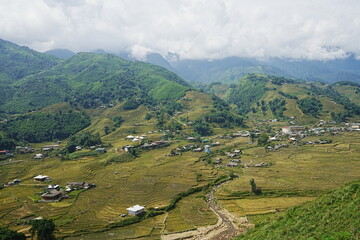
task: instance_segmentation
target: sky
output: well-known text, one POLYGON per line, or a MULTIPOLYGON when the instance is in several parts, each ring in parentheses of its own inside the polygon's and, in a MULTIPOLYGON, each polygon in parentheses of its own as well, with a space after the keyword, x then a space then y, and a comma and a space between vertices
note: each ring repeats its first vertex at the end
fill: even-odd
POLYGON ((166 56, 169 52, 179 54, 182 59, 219 59, 232 56, 264 58, 273 57, 298 58, 325 60, 347 57, 351 53, 360 59, 360 1, 355 0, 165 0, 0 0, 0 38, 41 51, 57 48, 66 48, 76 52, 100 49, 110 52, 130 52, 134 58, 142 59, 148 52, 156 52, 166 56))

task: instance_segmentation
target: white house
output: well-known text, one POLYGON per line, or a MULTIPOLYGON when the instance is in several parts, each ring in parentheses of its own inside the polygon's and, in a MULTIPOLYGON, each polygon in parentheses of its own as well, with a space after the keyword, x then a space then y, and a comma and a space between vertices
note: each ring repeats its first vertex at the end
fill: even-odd
POLYGON ((135 206, 130 207, 125 210, 127 210, 129 215, 136 216, 144 212, 145 207, 139 205, 135 205, 135 206))
POLYGON ((282 132, 285 134, 289 134, 298 132, 305 131, 305 127, 301 126, 285 126, 287 127, 282 127, 282 132))
POLYGON ((33 179, 36 181, 41 182, 46 181, 50 179, 48 176, 44 175, 37 175, 39 176, 35 176, 33 179))
POLYGON ((42 154, 35 154, 34 160, 35 159, 43 159, 44 155, 42 154))

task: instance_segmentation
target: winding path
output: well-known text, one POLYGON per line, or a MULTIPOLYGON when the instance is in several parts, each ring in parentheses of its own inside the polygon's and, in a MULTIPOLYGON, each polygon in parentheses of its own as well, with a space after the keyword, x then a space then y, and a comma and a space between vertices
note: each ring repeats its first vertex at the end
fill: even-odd
POLYGON ((231 239, 236 236, 246 231, 246 229, 252 226, 245 217, 240 218, 236 218, 225 209, 220 207, 216 202, 214 196, 214 192, 223 184, 220 184, 212 189, 212 190, 207 197, 207 202, 211 210, 215 213, 218 218, 217 224, 211 226, 201 227, 195 230, 187 231, 179 233, 174 233, 160 236, 162 240, 180 240, 184 239, 191 240, 226 240, 231 239))

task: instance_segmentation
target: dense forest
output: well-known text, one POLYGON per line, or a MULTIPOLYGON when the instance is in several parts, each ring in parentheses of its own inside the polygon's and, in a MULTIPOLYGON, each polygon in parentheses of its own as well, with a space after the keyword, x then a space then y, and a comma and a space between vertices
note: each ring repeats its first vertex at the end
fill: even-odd
POLYGON ((323 105, 320 100, 317 99, 313 97, 311 98, 306 98, 298 100, 298 102, 297 102, 299 107, 303 113, 313 115, 311 116, 316 117, 321 113, 319 112, 323 109, 323 105))
POLYGON ((86 115, 80 112, 69 111, 69 112, 48 113, 42 112, 21 115, 0 125, 0 129, 5 132, 8 138, 20 141, 35 142, 40 142, 58 140, 64 139, 72 135, 90 125, 90 118, 86 115))

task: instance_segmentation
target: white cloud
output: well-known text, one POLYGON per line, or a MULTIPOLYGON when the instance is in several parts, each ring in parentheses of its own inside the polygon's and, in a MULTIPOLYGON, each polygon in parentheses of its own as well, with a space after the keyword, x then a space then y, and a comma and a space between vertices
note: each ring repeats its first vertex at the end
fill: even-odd
POLYGON ((130 51, 140 59, 146 51, 155 51, 165 55, 169 52, 176 52, 183 58, 221 58, 229 56, 268 57, 274 56, 282 57, 321 59, 329 59, 345 57, 348 51, 360 56, 360 14, 360 2, 353 0, 320 0, 316 1, 304 0, 286 1, 282 0, 168 0, 33 0, 0 0, 0 38, 31 47, 41 51, 53 48, 67 48, 77 51, 87 51, 100 48, 110 51, 130 51))

